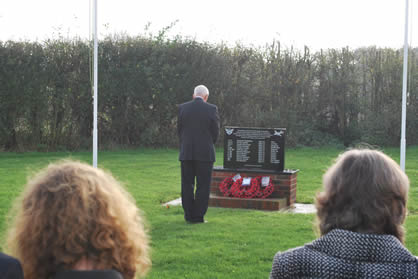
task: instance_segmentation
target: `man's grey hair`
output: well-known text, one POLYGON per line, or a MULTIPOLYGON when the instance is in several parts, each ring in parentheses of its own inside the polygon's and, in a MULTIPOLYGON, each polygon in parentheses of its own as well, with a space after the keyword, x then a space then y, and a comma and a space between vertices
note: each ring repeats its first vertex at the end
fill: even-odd
POLYGON ((207 87, 203 85, 199 85, 195 87, 194 91, 194 95, 196 96, 200 96, 202 97, 207 96, 209 95, 209 91, 207 87))

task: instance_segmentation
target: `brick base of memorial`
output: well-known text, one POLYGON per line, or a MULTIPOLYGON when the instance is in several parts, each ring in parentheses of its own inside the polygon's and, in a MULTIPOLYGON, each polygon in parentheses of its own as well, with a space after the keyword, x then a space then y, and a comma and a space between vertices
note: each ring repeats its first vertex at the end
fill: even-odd
POLYGON ((272 172, 260 170, 243 170, 225 169, 224 167, 213 167, 209 206, 214 207, 236 208, 266 210, 278 210, 287 208, 293 205, 296 201, 297 175, 298 170, 285 170, 282 172, 272 172), (268 198, 262 199, 251 199, 224 197, 222 193, 219 189, 219 185, 225 178, 236 175, 238 172, 243 177, 270 176, 274 187, 274 191, 268 198))

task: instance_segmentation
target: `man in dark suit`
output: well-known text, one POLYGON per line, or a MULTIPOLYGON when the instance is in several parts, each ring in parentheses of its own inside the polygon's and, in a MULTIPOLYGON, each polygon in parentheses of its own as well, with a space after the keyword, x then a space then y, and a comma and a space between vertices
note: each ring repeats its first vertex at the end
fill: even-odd
POLYGON ((6 255, 2 253, 0 253, 0 279, 23 279, 23 273, 22 268, 19 261, 16 259, 6 255))
POLYGON ((208 206, 212 170, 215 159, 215 150, 214 146, 219 134, 219 119, 218 110, 215 105, 207 103, 209 91, 204 85, 199 85, 194 89, 193 100, 180 105, 178 116, 178 132, 180 143, 180 150, 179 159, 181 162, 182 200, 182 204, 184 211, 184 217, 187 222, 194 223, 203 223, 208 206), (196 180, 196 192, 194 193, 195 178, 196 180))

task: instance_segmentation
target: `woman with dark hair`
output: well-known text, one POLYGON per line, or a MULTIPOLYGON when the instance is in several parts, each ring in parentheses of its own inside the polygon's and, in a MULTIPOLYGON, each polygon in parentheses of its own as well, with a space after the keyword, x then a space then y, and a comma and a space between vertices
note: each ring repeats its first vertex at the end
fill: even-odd
POLYGON ((77 162, 65 161, 49 165, 30 180, 20 198, 16 201, 14 219, 9 231, 8 247, 12 255, 18 258, 22 263, 25 279, 63 279, 70 278, 133 279, 146 273, 150 266, 148 237, 143 224, 143 220, 134 200, 110 174, 86 164, 77 162))
POLYGON ((270 278, 418 278, 418 259, 411 254, 404 246, 404 231, 403 224, 406 214, 406 207, 409 185, 409 180, 396 163, 389 157, 381 152, 367 149, 361 150, 357 149, 348 151, 338 157, 335 164, 329 168, 323 178, 324 191, 316 196, 317 218, 320 238, 306 245, 275 255, 270 278))

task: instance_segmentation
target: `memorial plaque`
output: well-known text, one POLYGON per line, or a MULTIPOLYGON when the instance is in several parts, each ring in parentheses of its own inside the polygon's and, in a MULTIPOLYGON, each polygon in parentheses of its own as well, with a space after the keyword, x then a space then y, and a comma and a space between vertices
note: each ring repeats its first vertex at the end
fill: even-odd
POLYGON ((229 127, 225 127, 224 144, 224 168, 241 169, 256 169, 277 171, 282 172, 284 168, 284 156, 285 134, 286 129, 282 128, 251 128, 229 127))

